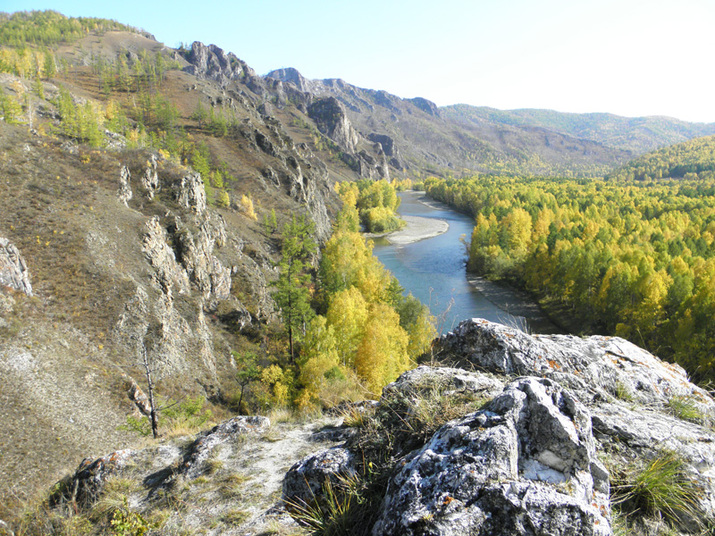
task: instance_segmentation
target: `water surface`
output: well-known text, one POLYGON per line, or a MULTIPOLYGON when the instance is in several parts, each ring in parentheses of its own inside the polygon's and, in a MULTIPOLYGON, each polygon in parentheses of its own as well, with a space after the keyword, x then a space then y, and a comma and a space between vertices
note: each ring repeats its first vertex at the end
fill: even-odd
POLYGON ((449 331, 463 320, 476 317, 506 324, 536 333, 556 333, 558 329, 525 294, 466 274, 466 249, 461 239, 469 239, 473 226, 472 219, 426 197, 420 192, 405 192, 400 194, 402 202, 398 212, 403 215, 440 219, 448 222, 449 230, 438 236, 403 245, 393 245, 382 239, 376 239, 374 253, 397 278, 402 286, 430 308, 433 315, 438 318, 438 328, 440 332, 449 331))

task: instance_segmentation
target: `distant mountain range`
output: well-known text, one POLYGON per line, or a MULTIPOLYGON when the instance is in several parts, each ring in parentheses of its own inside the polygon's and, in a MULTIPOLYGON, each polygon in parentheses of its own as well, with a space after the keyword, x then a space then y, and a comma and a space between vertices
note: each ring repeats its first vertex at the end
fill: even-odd
POLYGON ((458 122, 467 123, 479 123, 484 121, 525 128, 534 127, 543 128, 578 138, 591 140, 610 147, 628 150, 638 154, 696 137, 705 136, 715 133, 715 123, 692 123, 664 116, 635 117, 631 118, 605 113, 588 113, 582 114, 557 112, 552 110, 534 109, 499 110, 487 107, 478 107, 461 104, 440 108, 443 114, 458 122))
POLYGON ((505 111, 461 104, 441 108, 423 98, 403 99, 386 92, 360 88, 338 79, 307 80, 296 69, 288 68, 270 72, 265 77, 279 80, 306 94, 316 97, 334 97, 345 109, 345 114, 358 131, 367 137, 388 136, 390 145, 401 155, 394 161, 410 171, 445 172, 460 175, 475 172, 511 172, 528 174, 577 176, 588 175, 602 175, 639 155, 654 149, 693 138, 715 133, 715 124, 690 123, 666 117, 627 118, 609 114, 576 114, 530 109, 505 111))

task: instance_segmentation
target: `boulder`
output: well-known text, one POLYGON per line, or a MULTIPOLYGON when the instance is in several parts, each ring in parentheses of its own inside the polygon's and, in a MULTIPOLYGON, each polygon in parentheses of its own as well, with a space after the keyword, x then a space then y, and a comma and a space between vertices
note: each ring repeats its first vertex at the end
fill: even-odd
POLYGON ((322 497, 327 484, 336 485, 341 477, 348 477, 356 474, 356 459, 354 454, 345 447, 335 447, 305 457, 290 468, 283 481, 283 500, 290 505, 300 506, 313 504, 322 497))
POLYGON ((472 319, 463 322, 454 330, 435 341, 434 352, 437 358, 447 363, 505 375, 529 375, 549 377, 576 391, 582 401, 619 398, 646 405, 666 406, 673 397, 687 398, 700 407, 703 413, 714 414, 715 403, 708 393, 690 382, 683 368, 676 364, 664 362, 652 354, 619 337, 593 336, 583 338, 569 335, 530 335, 519 330, 482 319, 472 319))
POLYGON ((511 383, 503 393, 481 410, 444 425, 425 446, 411 454, 390 480, 377 523, 373 526, 372 535, 450 535, 473 534, 501 536, 556 534, 610 535, 610 508, 608 500, 608 473, 598 461, 587 408, 555 382, 547 379, 525 378, 511 383))
POLYGON ((132 450, 120 450, 96 459, 86 458, 82 461, 74 474, 60 482, 55 488, 55 492, 50 497, 50 504, 69 503, 76 504, 81 508, 90 507, 94 504, 101 494, 108 479, 120 472, 123 467, 130 463, 133 454, 132 450))
POLYGON ((209 431, 201 434, 196 439, 189 447, 179 467, 179 471, 189 478, 194 478, 202 474, 205 470, 205 463, 211 453, 217 446, 230 441, 236 441, 238 437, 248 434, 259 434, 267 432, 271 425, 269 418, 260 416, 237 416, 216 426, 209 431))
POLYGON ((437 390, 440 396, 453 396, 458 393, 470 393, 476 398, 481 397, 490 399, 501 393, 504 387, 504 383, 495 377, 462 369, 446 367, 432 367, 423 365, 402 374, 396 381, 389 384, 383 389, 382 399, 391 398, 398 393, 408 400, 410 404, 417 405, 431 391, 437 390))

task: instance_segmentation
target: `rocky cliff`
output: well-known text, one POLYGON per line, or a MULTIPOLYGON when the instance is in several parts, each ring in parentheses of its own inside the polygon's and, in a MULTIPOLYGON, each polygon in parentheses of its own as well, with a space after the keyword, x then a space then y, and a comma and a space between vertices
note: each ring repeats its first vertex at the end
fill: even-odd
MULTIPOLYGON (((0 408, 2 455, 0 459, 0 510, 21 500, 39 484, 45 485, 87 453, 128 445, 136 439, 124 429, 127 416, 140 415, 126 389, 144 380, 139 356, 146 355, 156 370, 160 396, 166 400, 199 395, 224 407, 236 389, 234 351, 258 351, 278 318, 270 289, 278 256, 278 228, 293 214, 304 214, 314 223, 318 242, 327 239, 338 202, 331 184, 344 173, 356 177, 344 163, 327 163, 304 142, 295 140, 278 119, 259 110, 273 91, 241 61, 217 48, 195 43, 186 54, 185 71, 170 70, 161 88, 172 97, 182 127, 195 129, 191 139, 206 146, 213 169, 221 162, 229 206, 217 206, 210 180, 164 150, 128 149, 132 142, 121 134, 106 131, 107 147, 93 148, 64 137, 45 136, 42 132, 58 132, 57 84, 43 81, 43 97, 30 92, 30 85, 15 76, 2 74, 0 86, 14 96, 25 90, 36 130, 0 122, 2 189, 0 219, 0 408), (231 138, 210 137, 196 128, 190 117, 198 103, 229 111, 241 122, 231 138), (238 203, 244 195, 255 204, 255 216, 249 217, 238 203), (273 211, 278 217, 274 228, 268 229, 260 222, 273 211)), ((81 65, 63 83, 75 103, 102 107, 88 68, 81 65)), ((109 55, 119 36, 113 34, 88 44, 109 55)))

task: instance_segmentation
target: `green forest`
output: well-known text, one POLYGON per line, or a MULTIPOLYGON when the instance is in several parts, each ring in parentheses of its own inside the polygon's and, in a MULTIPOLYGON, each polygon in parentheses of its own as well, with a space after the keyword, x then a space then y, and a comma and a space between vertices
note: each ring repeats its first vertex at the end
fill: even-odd
POLYGON ((51 47, 61 43, 70 43, 86 36, 89 32, 100 33, 113 30, 117 30, 137 32, 136 29, 112 20, 87 17, 71 18, 54 11, 42 11, 18 12, 10 14, 0 12, 0 45, 23 48, 29 45, 51 47))
POLYGON ((615 180, 643 180, 667 178, 704 179, 715 179, 715 136, 706 136, 666 147, 656 151, 646 154, 608 175, 606 179, 615 180))
POLYGON ((458 181, 427 179, 425 187, 430 196, 473 216, 475 225, 469 246, 469 269, 494 280, 502 280, 535 293, 556 317, 568 318, 577 331, 622 336, 664 358, 678 361, 698 382, 715 380, 715 211, 715 181, 711 179, 693 179, 650 181, 606 181, 598 179, 579 180, 484 176, 458 181))

